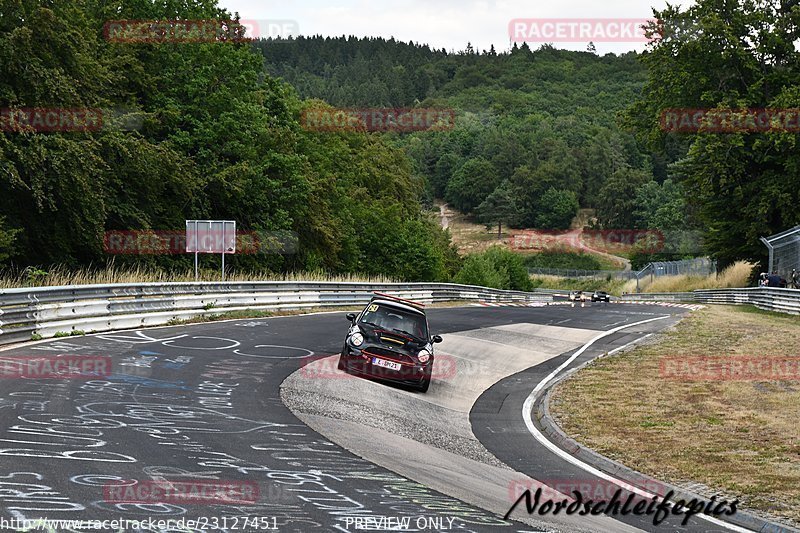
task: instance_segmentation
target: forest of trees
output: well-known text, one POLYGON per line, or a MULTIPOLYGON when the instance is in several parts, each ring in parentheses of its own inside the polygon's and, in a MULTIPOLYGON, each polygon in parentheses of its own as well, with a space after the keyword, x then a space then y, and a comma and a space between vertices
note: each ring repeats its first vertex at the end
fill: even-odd
MULTIPOLYGON (((336 106, 443 107, 457 110, 454 129, 390 136, 392 144, 402 148, 412 160, 414 173, 426 181, 426 204, 438 197, 487 225, 550 229, 568 229, 579 208, 595 208, 601 227, 611 229, 659 229, 671 236, 697 228, 698 223, 686 217, 686 206, 680 184, 669 179, 667 169, 670 157, 638 141, 633 130, 624 126, 620 118, 640 94, 647 81, 647 70, 639 54, 607 55, 559 50, 547 44, 534 51, 524 44, 505 53, 467 49, 454 53, 390 39, 316 36, 283 41, 257 41, 256 46, 264 54, 268 72, 291 83, 303 97, 322 99, 336 106)), ((695 231, 657 255, 651 252, 634 258, 636 263, 659 259, 675 259, 703 253, 695 231)))
MULTIPOLYGON (((289 85, 264 74, 262 58, 249 43, 129 43, 104 40, 103 27, 107 20, 231 19, 213 0, 162 3, 122 0, 100 3, 88 0, 49 3, 23 0, 2 3, 0 22, 0 108, 77 108, 124 109, 140 118, 141 129, 130 131, 118 128, 62 133, 43 133, 0 130, 0 266, 104 265, 109 256, 102 249, 106 230, 182 230, 185 219, 233 219, 243 231, 290 231, 298 236, 297 253, 236 255, 229 263, 233 269, 288 271, 313 269, 387 275, 416 280, 448 279, 455 271, 458 259, 445 233, 420 208, 422 180, 412 174, 411 163, 403 151, 375 135, 312 133, 301 129, 299 119, 304 103, 289 85)), ((169 268, 190 267, 191 255, 116 256, 118 267, 127 262, 169 268)))
MULTIPOLYGON (((260 41, 255 44, 265 55, 268 72, 291 83, 303 97, 322 99, 335 106, 390 107, 420 106, 453 108, 458 112, 455 127, 450 131, 421 132, 394 138, 394 144, 403 148, 413 161, 415 173, 426 179, 428 198, 441 197, 463 212, 473 214, 495 190, 510 192, 517 215, 510 218, 517 227, 567 228, 579 206, 598 207, 603 183, 616 172, 637 171, 652 177, 651 158, 641 152, 632 134, 619 129, 616 118, 638 95, 646 80, 646 70, 635 53, 599 57, 591 52, 570 52, 544 46, 534 52, 525 44, 506 53, 473 50, 471 46, 458 53, 433 50, 426 46, 376 38, 329 38, 318 36, 278 42, 260 41)), ((488 204, 483 209, 483 219, 492 218, 488 204)))
POLYGON ((672 240, 665 252, 648 259, 671 259, 707 253, 726 264, 737 259, 762 260, 767 252, 757 238, 800 223, 800 182, 796 133, 668 133, 660 129, 661 111, 671 108, 791 108, 800 105, 800 60, 796 43, 800 37, 800 5, 791 0, 777 0, 757 5, 742 1, 702 0, 687 10, 673 7, 653 14, 662 24, 645 53, 616 55, 558 50, 546 44, 533 51, 526 44, 505 53, 468 47, 455 53, 391 39, 317 36, 278 42, 262 41, 255 43, 265 56, 268 72, 289 81, 305 98, 320 98, 335 106, 452 107, 458 112, 455 128, 448 132, 423 132, 395 137, 389 142, 404 149, 412 160, 414 173, 426 180, 428 201, 437 196, 480 221, 510 224, 519 227, 566 228, 579 206, 595 208, 601 227, 613 229, 659 229, 672 240))
MULTIPOLYGON (((666 33, 641 60, 649 71, 649 77, 640 97, 627 113, 624 123, 636 133, 638 141, 669 163, 668 174, 682 190, 687 209, 685 218, 701 228, 705 249, 723 265, 738 259, 765 260, 768 251, 758 238, 777 233, 800 223, 800 132, 795 128, 787 131, 683 134, 667 133, 660 127, 661 110, 672 108, 709 109, 800 109, 800 4, 795 0, 773 0, 755 3, 743 1, 702 0, 686 10, 672 7, 656 13, 654 17, 679 30, 666 33)), ((661 215, 651 212, 656 219, 661 215)))
MULTIPOLYGON (((298 236, 297 253, 236 255, 231 268, 281 271, 314 269, 387 275, 410 280, 453 280, 463 262, 426 208, 438 197, 487 224, 547 228, 566 228, 579 207, 595 208, 601 227, 702 233, 704 242, 683 242, 668 258, 706 251, 723 262, 763 258, 765 251, 757 238, 800 223, 800 153, 797 133, 666 133, 659 126, 661 111, 668 108, 800 107, 800 8, 794 0, 763 2, 700 0, 687 10, 668 8, 655 17, 683 31, 663 33, 643 54, 603 55, 523 45, 504 52, 466 48, 456 53, 392 39, 312 36, 280 41, 130 44, 103 38, 106 20, 230 19, 214 0, 159 3, 143 0, 51 2, 12 0, 0 6, 0 108, 92 108, 122 110, 141 127, 60 133, 0 130, 0 267, 63 264, 71 267, 104 264, 103 234, 110 230, 180 230, 186 218, 233 218, 244 231, 288 231, 298 236), (313 132, 301 126, 303 109, 325 107, 447 107, 457 111, 454 129, 411 133, 313 132)), ((189 267, 189 256, 117 257, 164 268, 189 267)), ((499 265, 506 257, 486 259, 499 265)))

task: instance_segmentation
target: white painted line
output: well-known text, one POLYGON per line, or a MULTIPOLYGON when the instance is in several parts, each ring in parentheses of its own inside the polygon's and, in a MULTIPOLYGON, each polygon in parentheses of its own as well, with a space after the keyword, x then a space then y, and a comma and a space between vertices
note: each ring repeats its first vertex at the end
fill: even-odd
MULTIPOLYGON (((606 355, 612 355, 626 348, 647 338, 653 336, 653 332, 642 337, 636 339, 607 353, 606 355)), ((602 357, 603 355, 599 356, 602 357)))
POLYGON ((624 329, 658 320, 669 318, 669 315, 666 315, 620 326, 603 332, 590 340, 585 344, 561 365, 554 370, 538 384, 526 401, 531 401, 531 407, 533 404, 532 398, 550 381, 569 365, 592 345, 603 338, 624 329))
MULTIPOLYGON (((650 322, 667 318, 669 316, 662 316, 622 326, 606 331, 590 340, 566 361, 542 380, 525 400, 522 410, 523 419, 528 430, 538 442, 562 459, 597 477, 610 482, 623 489, 649 499, 656 497, 657 495, 633 486, 628 483, 613 477, 592 466, 587 464, 559 448, 545 437, 533 424, 531 414, 537 394, 550 381, 592 345, 597 341, 620 330, 650 322)), ((704 514, 697 514, 697 516, 713 524, 738 533, 749 533, 750 530, 734 525, 704 514)))

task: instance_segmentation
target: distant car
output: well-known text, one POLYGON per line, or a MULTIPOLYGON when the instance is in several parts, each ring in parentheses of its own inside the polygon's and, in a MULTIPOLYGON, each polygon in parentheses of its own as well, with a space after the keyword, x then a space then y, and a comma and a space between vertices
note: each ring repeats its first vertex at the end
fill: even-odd
POLYGON ((430 336, 425 312, 421 304, 377 293, 359 314, 351 313, 346 315, 351 324, 339 359, 338 368, 346 372, 409 385, 422 392, 427 392, 430 384, 434 359, 433 344, 443 342, 439 335, 430 336))
POLYGON ((569 295, 569 300, 574 301, 580 301, 582 302, 586 300, 586 297, 582 290, 577 290, 575 291, 571 291, 569 295))
POLYGON ((610 302, 610 296, 604 291, 596 291, 592 294, 591 298, 591 302, 610 302))

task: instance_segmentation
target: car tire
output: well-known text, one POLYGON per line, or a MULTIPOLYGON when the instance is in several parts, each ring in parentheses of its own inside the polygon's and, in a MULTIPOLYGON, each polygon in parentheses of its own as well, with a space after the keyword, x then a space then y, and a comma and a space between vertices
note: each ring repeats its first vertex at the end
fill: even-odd
POLYGON ((429 367, 425 374, 421 383, 417 386, 418 391, 424 393, 428 391, 430 385, 431 379, 431 368, 429 367))
POLYGON ((338 363, 337 368, 342 371, 347 372, 346 364, 345 363, 344 356, 342 355, 341 354, 338 363))

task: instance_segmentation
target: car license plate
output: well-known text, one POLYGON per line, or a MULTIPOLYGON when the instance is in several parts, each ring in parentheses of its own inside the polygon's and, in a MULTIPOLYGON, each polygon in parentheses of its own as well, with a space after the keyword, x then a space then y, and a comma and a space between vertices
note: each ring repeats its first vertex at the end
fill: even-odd
POLYGON ((372 363, 373 365, 382 367, 398 371, 401 369, 401 364, 377 358, 373 358, 372 363))

